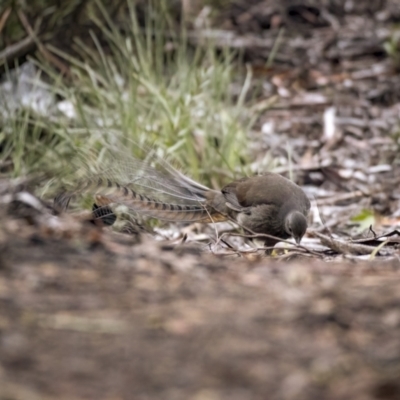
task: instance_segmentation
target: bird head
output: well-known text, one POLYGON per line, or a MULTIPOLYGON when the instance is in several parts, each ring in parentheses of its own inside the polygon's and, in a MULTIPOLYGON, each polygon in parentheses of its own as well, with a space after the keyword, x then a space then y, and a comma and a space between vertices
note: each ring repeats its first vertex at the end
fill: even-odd
POLYGON ((297 211, 291 211, 287 216, 285 220, 285 230, 290 236, 294 238, 297 244, 299 244, 307 229, 307 220, 305 216, 301 212, 297 211))

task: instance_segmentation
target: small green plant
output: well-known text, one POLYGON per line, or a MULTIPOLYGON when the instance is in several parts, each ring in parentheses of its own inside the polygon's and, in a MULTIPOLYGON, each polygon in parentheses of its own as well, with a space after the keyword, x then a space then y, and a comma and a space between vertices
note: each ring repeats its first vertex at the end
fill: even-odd
POLYGON ((374 213, 372 210, 364 209, 363 209, 360 213, 355 216, 351 218, 351 222, 355 225, 357 226, 356 231, 357 234, 360 234, 368 229, 376 223, 376 218, 374 213))
POLYGON ((400 28, 399 30, 398 28, 393 30, 391 35, 389 39, 384 43, 384 48, 386 52, 392 61, 396 69, 400 69, 400 28))

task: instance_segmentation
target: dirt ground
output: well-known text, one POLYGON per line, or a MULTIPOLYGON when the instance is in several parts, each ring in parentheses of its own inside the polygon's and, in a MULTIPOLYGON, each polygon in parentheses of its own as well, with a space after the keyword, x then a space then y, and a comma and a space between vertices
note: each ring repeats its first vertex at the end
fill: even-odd
POLYGON ((189 246, 173 246, 144 238, 139 244, 133 239, 119 234, 104 232, 85 224, 62 234, 29 226, 23 219, 2 219, 0 269, 0 400, 49 399, 190 399, 203 400, 228 399, 400 399, 400 262, 324 263, 304 256, 288 263, 261 258, 252 261, 211 255, 189 246))
POLYGON ((0 400, 131 400, 169 399, 174 400, 311 400, 333 400, 400 399, 400 264, 399 241, 400 216, 399 147, 399 76, 395 58, 389 58, 382 45, 391 41, 390 25, 400 21, 398 1, 356 2, 321 2, 255 1, 237 3, 220 15, 219 26, 234 33, 233 47, 244 46, 244 56, 254 65, 256 79, 265 80, 262 102, 276 95, 279 99, 264 113, 251 137, 255 148, 268 149, 276 160, 287 157, 283 150, 289 139, 299 182, 308 187, 307 195, 314 196, 327 229, 343 240, 352 237, 357 224, 348 222, 365 207, 374 211, 377 233, 393 232, 392 243, 374 241, 370 250, 321 240, 315 220, 303 243, 316 251, 276 257, 231 252, 211 254, 196 243, 181 245, 113 232, 66 215, 57 217, 7 182, 0 181, 0 400), (272 69, 264 66, 280 26, 286 26, 287 35, 280 45, 272 69), (336 132, 329 132, 328 107, 336 108, 336 132), (370 253, 381 242, 382 248, 372 257, 370 253))

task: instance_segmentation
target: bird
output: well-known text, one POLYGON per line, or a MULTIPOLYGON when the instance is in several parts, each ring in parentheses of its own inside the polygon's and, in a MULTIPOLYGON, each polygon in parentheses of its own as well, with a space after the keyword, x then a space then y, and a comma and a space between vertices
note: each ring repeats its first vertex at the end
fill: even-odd
POLYGON ((71 190, 60 193, 53 201, 58 209, 66 209, 73 196, 84 193, 93 195, 99 202, 93 206, 94 215, 112 224, 115 218, 109 218, 111 204, 124 205, 136 213, 167 221, 196 222, 209 223, 229 220, 237 222, 246 233, 264 235, 264 246, 271 249, 280 241, 293 237, 299 245, 308 227, 307 219, 310 208, 310 202, 304 191, 295 183, 279 174, 271 172, 239 179, 228 184, 219 190, 209 188, 190 178, 175 168, 165 160, 153 156, 144 161, 131 157, 122 159, 117 155, 111 157, 108 163, 95 172, 87 172, 71 190))

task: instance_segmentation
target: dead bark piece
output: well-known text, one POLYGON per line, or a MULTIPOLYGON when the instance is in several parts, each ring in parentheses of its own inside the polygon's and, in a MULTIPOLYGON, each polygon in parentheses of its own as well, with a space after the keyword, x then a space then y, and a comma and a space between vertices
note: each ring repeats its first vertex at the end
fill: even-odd
POLYGON ((344 254, 363 255, 370 254, 374 251, 374 247, 370 246, 352 243, 341 240, 336 239, 329 237, 317 232, 313 232, 320 240, 322 245, 329 247, 332 250, 339 253, 344 254))

